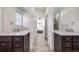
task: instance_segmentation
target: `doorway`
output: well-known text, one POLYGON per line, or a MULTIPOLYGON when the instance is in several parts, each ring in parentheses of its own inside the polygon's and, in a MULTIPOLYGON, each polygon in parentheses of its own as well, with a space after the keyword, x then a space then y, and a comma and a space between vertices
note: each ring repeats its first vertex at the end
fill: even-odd
POLYGON ((37 20, 37 34, 40 34, 44 36, 45 38, 45 18, 43 17, 38 17, 37 20))

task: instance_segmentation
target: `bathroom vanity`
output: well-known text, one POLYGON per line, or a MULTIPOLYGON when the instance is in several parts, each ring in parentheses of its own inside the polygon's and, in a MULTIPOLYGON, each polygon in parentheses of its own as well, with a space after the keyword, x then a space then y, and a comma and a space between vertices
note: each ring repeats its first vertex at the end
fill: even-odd
POLYGON ((54 50, 57 52, 79 52, 79 32, 66 32, 58 31, 54 31, 54 50))
POLYGON ((29 35, 30 35, 29 31, 23 31, 19 32, 13 32, 9 33, 5 32, 0 33, 0 52, 29 52, 29 35))

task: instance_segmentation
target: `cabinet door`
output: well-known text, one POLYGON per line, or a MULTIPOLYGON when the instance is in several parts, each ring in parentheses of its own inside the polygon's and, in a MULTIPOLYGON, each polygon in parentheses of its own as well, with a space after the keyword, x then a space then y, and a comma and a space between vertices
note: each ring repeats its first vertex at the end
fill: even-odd
POLYGON ((62 39, 62 47, 68 48, 72 48, 72 37, 70 36, 63 36, 62 39))
POLYGON ((55 33, 54 34, 54 50, 57 52, 61 52, 62 50, 62 37, 59 35, 55 33))
POLYGON ((25 52, 29 52, 29 33, 25 36, 24 37, 24 50, 25 52))
POLYGON ((79 53, 79 37, 78 36, 74 36, 76 37, 73 37, 73 51, 76 52, 78 51, 79 53))
POLYGON ((63 52, 72 52, 72 48, 63 48, 63 52))
POLYGON ((0 42, 0 52, 11 52, 12 50, 12 42, 0 42))
POLYGON ((18 47, 16 48, 20 47, 23 48, 23 42, 13 42, 13 47, 18 47))
POLYGON ((12 37, 6 36, 0 36, 0 52, 11 52, 12 50, 12 37))
POLYGON ((22 36, 14 36, 13 39, 13 51, 16 52, 23 52, 24 48, 24 37, 22 36))
POLYGON ((73 42, 73 51, 79 51, 79 42, 73 42))
POLYGON ((23 48, 14 48, 14 52, 23 52, 23 48))
POLYGON ((63 52, 72 52, 72 36, 63 36, 62 39, 62 48, 63 52))
POLYGON ((63 49, 64 47, 67 48, 72 48, 72 42, 63 42, 62 45, 63 49))
POLYGON ((63 40, 61 41, 66 42, 71 42, 72 41, 72 37, 70 36, 63 36, 62 38, 63 40))
POLYGON ((73 38, 73 42, 79 42, 79 37, 78 36, 74 36, 73 38))

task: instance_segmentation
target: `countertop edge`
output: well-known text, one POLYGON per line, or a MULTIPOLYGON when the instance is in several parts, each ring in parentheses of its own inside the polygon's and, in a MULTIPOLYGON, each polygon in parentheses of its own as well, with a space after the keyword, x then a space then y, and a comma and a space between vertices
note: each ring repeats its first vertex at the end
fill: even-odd
POLYGON ((69 32, 59 31, 55 31, 53 32, 59 34, 57 35, 66 36, 79 36, 79 32, 69 32))
POLYGON ((1 31, 0 36, 24 36, 29 33, 31 32, 28 30, 23 30, 25 31, 15 32, 2 32, 1 31))

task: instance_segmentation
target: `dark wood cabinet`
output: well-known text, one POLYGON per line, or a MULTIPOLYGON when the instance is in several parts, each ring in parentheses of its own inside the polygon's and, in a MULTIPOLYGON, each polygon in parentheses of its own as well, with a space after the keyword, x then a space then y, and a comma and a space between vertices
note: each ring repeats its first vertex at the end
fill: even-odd
POLYGON ((25 37, 21 36, 14 36, 13 39, 14 42, 19 41, 23 41, 23 38, 25 37))
POLYGON ((23 42, 13 42, 13 48, 23 47, 23 42))
POLYGON ((62 51, 65 52, 72 52, 72 48, 62 48, 62 51))
POLYGON ((74 36, 73 39, 73 50, 74 52, 78 52, 79 50, 79 37, 78 36, 74 36))
POLYGON ((24 44, 23 46, 24 42, 24 36, 14 36, 13 39, 13 51, 16 52, 23 52, 24 50, 24 44))
POLYGON ((12 49, 12 37, 7 36, 9 37, 5 36, 1 36, 0 39, 0 52, 9 52, 10 51, 11 53, 12 49))
POLYGON ((58 52, 58 51, 62 51, 62 47, 61 49, 62 45, 61 36, 57 35, 59 34, 54 33, 54 50, 58 52))
POLYGON ((23 52, 24 51, 23 48, 14 48, 14 52, 23 52))
POLYGON ((79 36, 62 36, 56 33, 54 33, 54 50, 58 52, 79 52, 79 36))
POLYGON ((29 52, 29 33, 23 36, 0 36, 0 52, 29 52))
POLYGON ((27 35, 23 38, 25 39, 24 42, 24 51, 28 52, 29 50, 29 45, 30 47, 29 42, 30 42, 29 37, 30 34, 27 35), (26 38, 27 38, 27 39, 26 40, 26 38))
POLYGON ((9 52, 10 51, 11 53, 12 49, 12 45, 11 42, 0 42, 0 52, 9 52))

